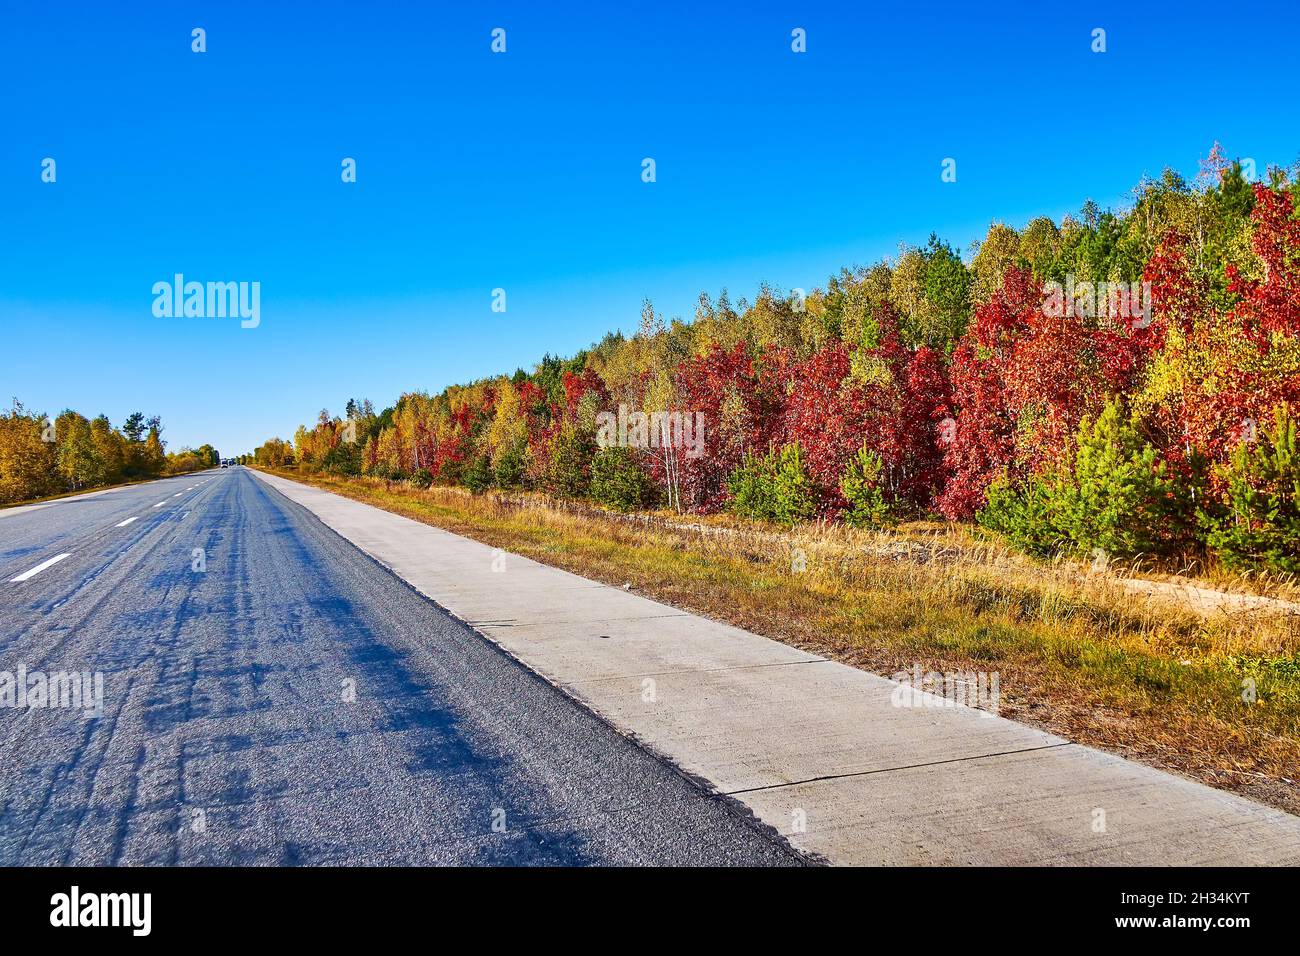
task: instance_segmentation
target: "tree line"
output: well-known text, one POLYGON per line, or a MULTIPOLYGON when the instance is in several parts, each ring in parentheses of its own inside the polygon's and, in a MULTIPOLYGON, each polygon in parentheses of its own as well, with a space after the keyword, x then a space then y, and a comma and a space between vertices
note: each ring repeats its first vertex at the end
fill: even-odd
POLYGON ((663 507, 698 512, 723 510, 780 524, 820 518, 873 526, 924 514, 979 523, 1038 553, 1216 555, 1232 567, 1300 571, 1300 464, 1294 445, 1300 385, 1300 190, 1296 171, 1273 168, 1257 183, 1216 144, 1192 181, 1171 170, 1138 184, 1126 209, 1103 210, 1089 200, 1075 217, 1037 218, 1019 228, 996 222, 965 257, 937 236, 888 260, 839 273, 805 297, 762 286, 753 302, 701 295, 692 320, 665 319, 646 301, 636 335, 612 334, 572 358, 546 357, 534 368, 429 393, 409 391, 381 413, 362 400, 258 448, 253 460, 268 466, 472 488, 535 489, 624 509, 663 507), (704 453, 693 457, 669 441, 604 447, 597 418, 622 406, 642 412, 704 413, 704 453))
POLYGON ((221 460, 217 450, 206 444, 197 449, 184 448, 172 454, 166 451, 161 419, 135 412, 117 429, 104 414, 92 420, 69 409, 54 418, 28 410, 15 398, 10 409, 0 416, 0 505, 132 481, 191 472, 214 466, 221 460))

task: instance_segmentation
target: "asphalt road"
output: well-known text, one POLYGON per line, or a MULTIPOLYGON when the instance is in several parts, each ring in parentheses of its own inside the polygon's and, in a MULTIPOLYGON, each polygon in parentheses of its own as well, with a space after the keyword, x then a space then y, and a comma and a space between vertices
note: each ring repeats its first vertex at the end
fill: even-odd
POLYGON ((69 708, 0 706, 0 864, 613 864, 799 864, 785 841, 732 802, 709 795, 439 609, 287 499, 239 468, 162 481, 0 515, 0 673, 96 671, 103 673, 102 715, 69 708))

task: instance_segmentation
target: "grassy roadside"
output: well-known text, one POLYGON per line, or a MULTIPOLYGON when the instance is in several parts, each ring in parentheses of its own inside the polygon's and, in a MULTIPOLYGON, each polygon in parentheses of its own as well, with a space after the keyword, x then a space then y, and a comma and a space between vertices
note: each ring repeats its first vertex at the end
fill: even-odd
POLYGON ((1043 563, 945 526, 919 525, 880 535, 838 527, 812 527, 785 534, 748 526, 670 523, 647 516, 621 516, 533 497, 474 496, 455 488, 418 489, 381 480, 281 474, 613 585, 628 585, 665 602, 885 675, 919 665, 923 670, 997 672, 1001 677, 1002 715, 1300 813, 1300 618, 1266 609, 1205 616, 1157 596, 1134 595, 1111 574, 1088 574, 1071 565, 1043 563), (1246 681, 1254 682, 1255 700, 1242 691, 1246 681))
POLYGON ((181 477, 187 474, 193 474, 197 472, 185 472, 173 474, 166 474, 155 477, 144 478, 59 493, 42 497, 4 503, 0 503, 0 511, 13 508, 56 501, 61 499, 98 493, 110 490, 148 483, 174 477, 181 477))

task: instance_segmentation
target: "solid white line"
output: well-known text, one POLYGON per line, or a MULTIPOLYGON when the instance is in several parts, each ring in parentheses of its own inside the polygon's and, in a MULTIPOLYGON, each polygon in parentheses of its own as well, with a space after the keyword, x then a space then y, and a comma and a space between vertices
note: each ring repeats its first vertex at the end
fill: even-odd
POLYGON ((117 527, 124 527, 137 520, 138 520, 138 516, 132 516, 114 526, 117 527))
POLYGON ((19 575, 11 579, 8 583, 16 583, 25 581, 44 570, 64 559, 70 556, 70 553, 64 553, 54 557, 19 575))

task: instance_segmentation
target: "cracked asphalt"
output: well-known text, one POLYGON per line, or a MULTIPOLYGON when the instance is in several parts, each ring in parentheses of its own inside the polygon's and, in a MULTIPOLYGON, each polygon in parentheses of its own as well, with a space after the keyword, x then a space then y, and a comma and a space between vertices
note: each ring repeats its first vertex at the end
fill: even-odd
POLYGON ((803 862, 784 840, 732 801, 714 796, 613 729, 420 595, 288 500, 241 469, 218 470, 0 513, 0 673, 102 672, 103 714, 89 717, 72 708, 0 706, 0 865, 162 865, 789 865, 803 862))

